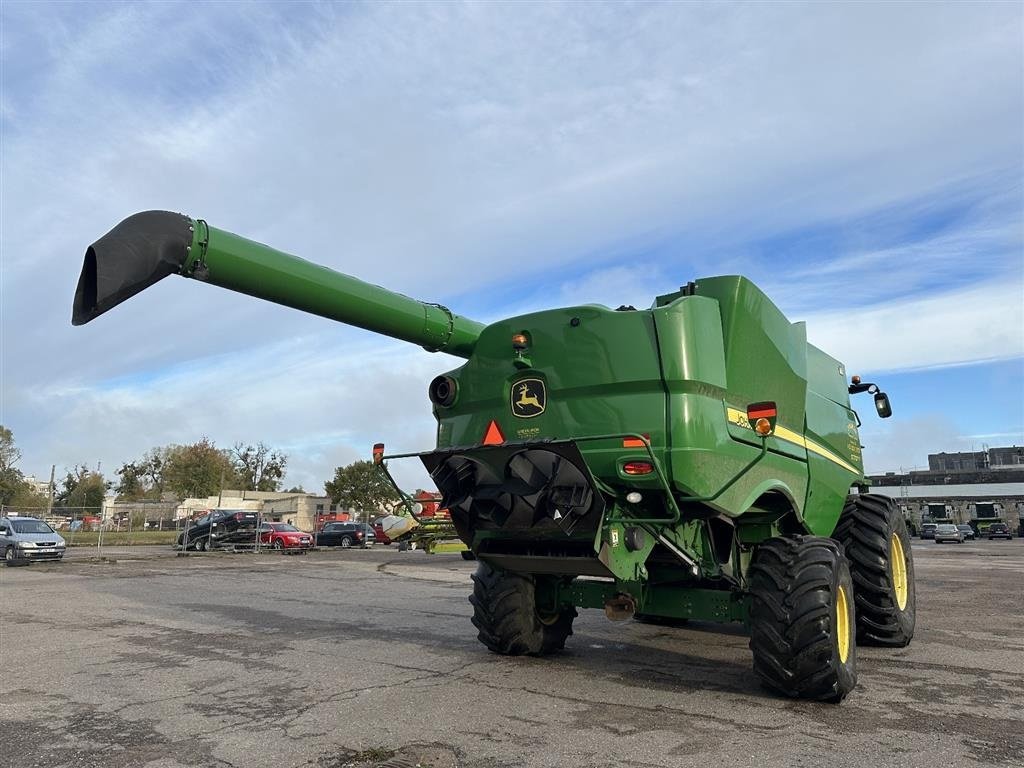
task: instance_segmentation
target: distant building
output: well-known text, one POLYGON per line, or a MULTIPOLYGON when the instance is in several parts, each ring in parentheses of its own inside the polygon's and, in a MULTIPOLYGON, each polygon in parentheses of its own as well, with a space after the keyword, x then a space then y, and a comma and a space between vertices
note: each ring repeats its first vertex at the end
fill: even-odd
POLYGON ((1024 447, 1010 446, 993 448, 980 451, 930 454, 928 458, 929 470, 933 472, 964 472, 990 470, 1019 469, 1024 469, 1024 447))
POLYGON ((24 481, 30 485, 35 493, 39 494, 45 497, 49 497, 50 493, 51 485, 49 481, 38 480, 35 475, 28 475, 24 477, 24 481))
POLYGON ((1024 447, 1012 446, 987 449, 983 451, 929 454, 929 470, 899 474, 890 472, 869 477, 873 492, 890 496, 898 501, 907 519, 916 527, 924 519, 950 519, 958 524, 999 519, 1024 532, 1024 447))

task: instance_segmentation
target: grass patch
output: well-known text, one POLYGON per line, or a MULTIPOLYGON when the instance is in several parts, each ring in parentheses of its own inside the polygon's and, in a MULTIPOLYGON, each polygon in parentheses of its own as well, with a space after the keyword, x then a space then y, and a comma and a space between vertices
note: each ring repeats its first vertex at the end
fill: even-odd
MULTIPOLYGON (((170 546, 175 543, 178 531, 170 530, 164 531, 103 531, 102 536, 102 545, 109 546, 158 545, 170 546)), ((99 541, 100 533, 92 531, 58 531, 70 547, 96 547, 99 541)))

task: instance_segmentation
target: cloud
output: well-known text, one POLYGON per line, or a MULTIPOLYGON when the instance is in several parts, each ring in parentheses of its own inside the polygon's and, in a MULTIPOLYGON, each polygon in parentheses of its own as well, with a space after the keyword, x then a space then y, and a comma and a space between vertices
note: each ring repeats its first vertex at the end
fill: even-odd
POLYGON ((1024 356, 1024 285, 1016 282, 992 282, 961 290, 952 290, 922 298, 884 303, 862 310, 838 309, 810 315, 806 318, 810 342, 844 360, 848 370, 866 373, 907 370, 1019 358, 1024 356))

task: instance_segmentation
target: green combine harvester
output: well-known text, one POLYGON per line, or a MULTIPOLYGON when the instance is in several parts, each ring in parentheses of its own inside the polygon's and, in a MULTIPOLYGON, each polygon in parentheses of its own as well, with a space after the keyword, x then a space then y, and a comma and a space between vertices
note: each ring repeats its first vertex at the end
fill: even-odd
POLYGON ((907 527, 894 501, 868 493, 851 393, 871 392, 879 416, 891 415, 888 399, 874 384, 848 379, 842 363, 807 342, 804 323, 791 323, 750 280, 734 276, 703 278, 656 298, 649 310, 585 305, 547 310, 483 324, 352 278, 179 214, 152 210, 126 219, 87 249, 74 303, 73 324, 86 323, 169 274, 189 277, 464 358, 463 365, 433 379, 427 393, 437 420, 437 446, 421 454, 387 456, 379 444, 373 458, 385 473, 388 460, 417 456, 432 476, 460 538, 479 559, 471 600, 479 640, 495 653, 542 655, 564 648, 579 608, 602 608, 610 619, 741 622, 749 628, 754 670, 765 684, 786 696, 838 702, 857 684, 857 644, 903 647, 912 640, 915 622, 914 569, 907 527))

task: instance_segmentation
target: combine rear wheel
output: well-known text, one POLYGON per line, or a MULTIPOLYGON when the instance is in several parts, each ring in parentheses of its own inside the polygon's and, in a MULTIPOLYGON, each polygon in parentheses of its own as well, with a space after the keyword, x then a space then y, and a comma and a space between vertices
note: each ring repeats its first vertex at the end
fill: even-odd
POLYGON ((832 537, 844 546, 856 590, 857 637, 860 644, 899 647, 906 646, 913 638, 916 613, 914 571, 910 537, 903 517, 894 501, 889 497, 871 494, 849 496, 832 537))
POLYGON ((757 548, 750 570, 751 622, 750 646, 753 652, 754 670, 767 686, 790 697, 837 702, 841 701, 856 685, 856 647, 854 633, 854 590, 847 561, 833 540, 819 537, 793 536, 768 539, 757 548))
POLYGON ((500 570, 481 561, 473 577, 474 587, 470 601, 474 609, 472 622, 478 630, 478 639, 493 652, 505 655, 544 655, 562 649, 566 640, 572 633, 572 623, 577 614, 575 607, 549 615, 538 612, 534 577, 500 570))

